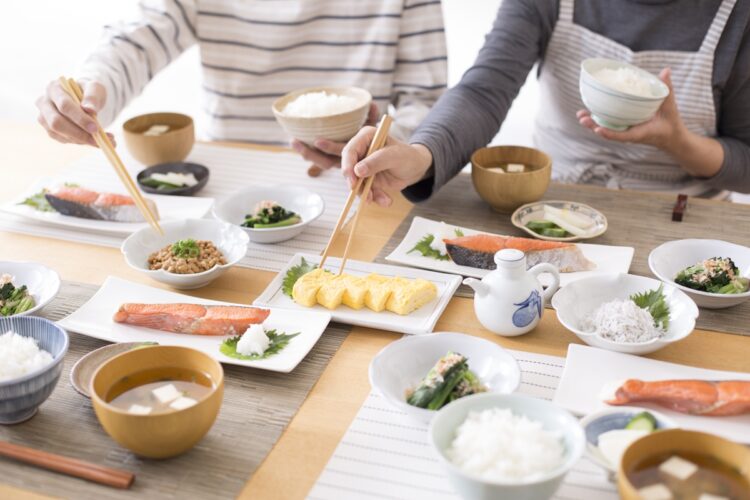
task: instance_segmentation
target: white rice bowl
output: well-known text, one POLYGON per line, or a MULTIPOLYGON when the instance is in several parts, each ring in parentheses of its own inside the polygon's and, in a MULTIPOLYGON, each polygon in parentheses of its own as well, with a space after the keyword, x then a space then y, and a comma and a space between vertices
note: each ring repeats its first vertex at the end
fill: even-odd
POLYGON ((43 368, 52 363, 53 359, 50 353, 39 348, 35 339, 17 334, 9 330, 7 333, 0 335, 0 382, 19 378, 43 368))

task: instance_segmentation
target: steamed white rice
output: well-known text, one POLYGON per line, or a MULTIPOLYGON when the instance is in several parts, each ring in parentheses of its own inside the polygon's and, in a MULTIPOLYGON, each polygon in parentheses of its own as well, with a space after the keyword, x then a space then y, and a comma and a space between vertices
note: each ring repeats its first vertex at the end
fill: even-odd
POLYGON ((564 460, 564 446, 559 432, 552 432, 544 429, 542 423, 528 418, 522 415, 515 415, 508 409, 493 408, 477 412, 470 412, 466 420, 458 427, 455 438, 445 453, 449 460, 463 471, 489 480, 504 481, 533 480, 559 467, 564 460))
POLYGON ((46 351, 39 348, 35 339, 29 337, 25 337, 14 332, 10 331, 0 336, 0 382, 13 379, 18 378, 42 368, 52 363, 53 357, 46 351))
POLYGON ((333 115, 343 113, 354 110, 359 106, 357 100, 349 96, 336 94, 332 94, 322 91, 320 92, 311 92, 303 94, 291 101, 284 107, 283 112, 286 115, 300 117, 317 117, 333 115))
POLYGON ((621 67, 616 69, 604 68, 593 73, 594 78, 611 88, 624 93, 644 97, 655 97, 652 91, 651 85, 648 79, 644 78, 641 74, 632 68, 628 67, 621 67))

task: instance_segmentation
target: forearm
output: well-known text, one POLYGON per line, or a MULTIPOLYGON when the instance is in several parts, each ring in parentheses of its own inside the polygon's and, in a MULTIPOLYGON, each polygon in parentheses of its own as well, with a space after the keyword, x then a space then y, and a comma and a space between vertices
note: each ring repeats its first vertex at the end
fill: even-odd
POLYGON ((683 128, 665 149, 687 173, 695 177, 706 178, 712 177, 720 171, 724 162, 724 150, 721 144, 717 139, 696 134, 683 128))

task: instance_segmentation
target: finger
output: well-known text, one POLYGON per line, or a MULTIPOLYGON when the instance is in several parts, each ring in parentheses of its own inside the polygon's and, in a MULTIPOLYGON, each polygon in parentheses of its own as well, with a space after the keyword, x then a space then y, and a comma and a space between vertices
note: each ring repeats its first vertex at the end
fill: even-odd
POLYGON ((594 130, 600 125, 597 125, 595 121, 589 116, 579 117, 579 123, 583 126, 592 130, 594 130))
POLYGON ((619 142, 639 142, 643 136, 642 130, 637 127, 632 127, 625 131, 617 131, 602 127, 597 126, 594 130, 595 133, 606 139, 619 142))
POLYGON ((392 168, 399 165, 399 161, 403 159, 400 154, 401 148, 397 147, 385 147, 358 162, 354 168, 354 173, 359 177, 368 177, 392 168))
POLYGON ((353 171, 355 164, 366 155, 367 151, 375 133, 375 127, 368 126, 361 129, 346 145, 342 150, 341 161, 342 171, 345 176, 349 179, 351 183, 355 182, 353 171))
POLYGON ((337 166, 339 162, 337 157, 327 155, 307 146, 299 141, 293 141, 292 146, 304 159, 313 163, 324 169, 328 169, 337 166))
POLYGON ((43 116, 43 115, 39 114, 37 118, 38 123, 42 126, 49 137, 61 143, 66 144, 71 143, 67 138, 63 136, 58 134, 50 129, 43 116))
POLYGON ((344 143, 332 141, 325 139, 317 139, 314 143, 315 148, 329 155, 340 157, 344 148, 346 144, 344 143))
POLYGON ((584 109, 577 111, 576 115, 579 120, 584 117, 589 116, 590 116, 590 112, 588 110, 584 109))
POLYGON ((48 130, 65 137, 71 142, 82 144, 94 144, 92 136, 76 125, 66 117, 62 115, 52 101, 45 99, 38 104, 48 130))
POLYGON ((115 148, 117 145, 115 138, 115 136, 111 133, 107 133, 107 135, 110 141, 115 148))
POLYGON ((371 190, 372 200, 378 205, 383 207, 387 207, 391 205, 392 201, 391 197, 387 193, 387 192, 380 188, 373 187, 372 192, 371 190))
MULTIPOLYGON (((55 106, 61 115, 65 116, 68 120, 83 131, 91 134, 95 133, 98 129, 97 125, 90 115, 85 112, 57 82, 53 82, 49 85, 47 94, 49 99, 55 106)), ((50 120, 50 125, 54 125, 50 120)))
POLYGON ((106 102, 106 88, 100 83, 92 81, 88 81, 83 84, 83 90, 84 96, 82 102, 82 107, 87 113, 95 115, 102 110, 106 102))

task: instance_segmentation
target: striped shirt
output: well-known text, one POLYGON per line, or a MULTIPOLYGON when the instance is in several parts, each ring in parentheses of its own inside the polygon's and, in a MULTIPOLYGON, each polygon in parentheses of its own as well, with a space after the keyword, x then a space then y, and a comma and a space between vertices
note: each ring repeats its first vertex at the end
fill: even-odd
POLYGON ((103 41, 85 62, 79 76, 101 82, 107 89, 107 102, 99 118, 109 124, 134 96, 138 95, 154 75, 195 43, 199 45, 203 79, 202 106, 208 118, 207 135, 212 140, 244 141, 265 144, 287 144, 289 139, 273 117, 271 105, 275 99, 295 89, 323 85, 351 85, 368 89, 381 112, 390 107, 395 119, 393 134, 404 139, 417 126, 447 86, 447 60, 442 12, 439 0, 152 0, 140 3, 140 19, 106 27, 103 41))

